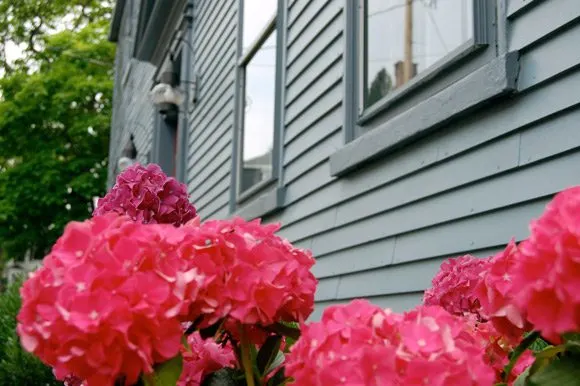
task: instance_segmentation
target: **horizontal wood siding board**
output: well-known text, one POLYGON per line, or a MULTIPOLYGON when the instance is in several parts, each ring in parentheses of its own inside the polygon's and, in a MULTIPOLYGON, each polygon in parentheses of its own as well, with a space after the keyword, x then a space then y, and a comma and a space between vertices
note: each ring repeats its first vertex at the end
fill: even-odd
POLYGON ((285 109, 285 122, 288 124, 297 118, 307 110, 315 101, 319 99, 325 94, 334 90, 336 86, 341 84, 343 72, 342 67, 337 63, 336 65, 319 78, 319 80, 306 90, 285 109))
POLYGON ((292 204, 292 211, 286 211, 283 220, 283 229, 300 220, 312 216, 329 207, 348 200, 365 192, 455 156, 496 138, 510 133, 580 104, 580 94, 573 90, 580 90, 580 71, 576 71, 559 80, 542 86, 513 100, 494 105, 492 109, 487 109, 477 112, 466 118, 450 124, 436 133, 373 164, 369 165, 359 173, 349 175, 334 181, 324 177, 308 188, 294 193, 294 187, 289 186, 287 190, 287 205, 292 204), (394 164, 397 167, 387 167, 394 164))
POLYGON ((205 199, 203 203, 195 203, 198 212, 203 219, 211 218, 211 215, 229 203, 229 181, 222 191, 216 191, 215 195, 209 201, 205 201, 205 199))
POLYGON ((199 37, 200 41, 196 42, 196 57, 199 59, 204 59, 213 51, 218 47, 218 42, 228 39, 231 35, 231 29, 233 25, 235 27, 237 11, 236 7, 223 7, 219 9, 219 13, 212 19, 212 23, 206 28, 200 31, 199 37))
POLYGON ((288 18, 287 22, 288 24, 288 28, 291 29, 295 21, 300 17, 307 7, 312 5, 313 3, 321 1, 319 0, 295 0, 288 11, 288 18))
POLYGON ((284 164, 285 166, 297 159, 304 153, 315 147, 317 143, 323 140, 327 137, 334 134, 338 130, 342 129, 343 116, 343 112, 339 105, 319 120, 305 130, 293 137, 291 141, 287 141, 284 150, 284 164))
POLYGON ((550 0, 548 1, 543 1, 523 14, 512 22, 508 38, 508 50, 521 50, 538 41, 547 38, 557 30, 567 25, 576 21, 580 18, 580 8, 578 0, 550 0))
POLYGON ((190 149, 194 152, 190 156, 188 167, 189 169, 193 169, 190 174, 191 178, 196 178, 198 174, 203 172, 202 168, 200 167, 195 168, 203 159, 208 157, 208 154, 215 154, 216 148, 216 144, 220 141, 225 142, 223 141, 231 140, 232 134, 233 112, 225 108, 215 120, 215 123, 208 124, 205 128, 207 131, 211 132, 211 136, 205 133, 195 133, 199 136, 203 136, 207 138, 205 142, 197 143, 198 146, 190 145, 190 149), (230 139, 223 139, 227 136, 230 139))
POLYGON ((325 52, 325 48, 328 47, 335 42, 335 40, 343 38, 343 24, 344 20, 341 13, 322 30, 319 33, 309 45, 291 62, 286 63, 287 67, 286 84, 288 87, 295 79, 298 76, 309 69, 313 62, 325 52))
POLYGON ((225 219, 229 217, 230 217, 229 206, 227 203, 221 207, 216 208, 213 212, 207 214, 209 215, 204 218, 209 218, 218 220, 219 219, 225 219))
POLYGON ((231 134, 231 130, 227 130, 223 136, 217 140, 217 142, 211 147, 209 152, 194 166, 194 170, 190 172, 194 176, 190 179, 194 183, 200 184, 224 162, 231 157, 231 150, 230 152, 232 138, 231 134))
POLYGON ((224 7, 219 5, 218 2, 198 2, 194 8, 195 12, 195 20, 198 22, 193 24, 194 32, 193 42, 195 46, 198 46, 200 41, 208 34, 199 33, 207 30, 208 26, 212 24, 215 20, 217 12, 222 11, 224 7))
POLYGON ((491 212, 478 216, 444 224, 439 226, 397 236, 393 262, 399 263, 423 259, 439 255, 452 255, 460 251, 493 247, 500 245, 507 244, 512 237, 519 241, 529 236, 528 228, 530 221, 540 215, 544 210, 546 205, 552 197, 547 197, 542 199, 499 211, 491 212))
POLYGON ((203 195, 196 199, 194 199, 194 203, 200 212, 205 208, 217 198, 225 191, 229 189, 230 183, 230 176, 226 175, 213 187, 210 189, 203 195))
POLYGON ((199 148, 214 134, 211 127, 214 127, 214 130, 220 127, 229 116, 231 118, 234 107, 234 93, 232 89, 234 82, 233 77, 223 81, 217 92, 212 95, 212 104, 208 104, 204 110, 200 109, 189 124, 195 134, 189 139, 189 146, 195 148, 199 148), (223 91, 220 95, 219 91, 223 91))
POLYGON ((528 10, 537 5, 541 2, 546 0, 507 0, 507 14, 508 18, 513 18, 526 10, 528 10))
MULTIPOLYGON (((320 297, 316 300, 345 299, 356 297, 364 297, 423 291, 431 287, 431 281, 439 269, 442 262, 448 259, 450 256, 443 256, 402 264, 345 275, 340 277, 340 281, 336 293, 336 297, 324 299, 320 297), (365 283, 364 287, 359 284, 365 283)), ((486 258, 499 252, 502 248, 493 248, 480 251, 470 251, 469 254, 482 258, 486 258)), ((327 280, 333 280, 336 278, 331 277, 324 279, 320 279, 319 283, 323 283, 327 280)))
POLYGON ((217 168, 212 171, 206 174, 205 179, 199 178, 199 182, 195 184, 196 181, 191 181, 189 185, 189 191, 190 197, 195 198, 200 197, 207 193, 207 191, 218 183, 224 176, 229 175, 231 167, 228 162, 232 163, 230 157, 227 157, 217 168))
POLYGON ((301 73, 300 76, 296 77, 293 82, 286 87, 286 105, 290 104, 308 88, 312 86, 324 73, 337 64, 342 66, 342 61, 343 43, 341 39, 336 39, 329 46, 325 48, 325 53, 314 61, 309 68, 309 70, 301 73))
POLYGON ((568 29, 537 46, 533 49, 522 54, 520 61, 521 65, 521 69, 518 81, 518 90, 522 91, 534 86, 538 85, 580 65, 580 49, 572 49, 580 44, 580 22, 577 26, 568 29))
POLYGON ((341 12, 342 5, 340 1, 330 0, 318 0, 313 2, 312 6, 308 7, 301 17, 292 25, 288 32, 288 63, 294 62, 294 60, 306 46, 312 42, 314 38, 329 22, 335 18, 337 14, 341 12))
POLYGON ((317 124, 321 120, 326 117, 329 112, 342 105, 342 102, 340 98, 337 94, 341 88, 340 85, 336 85, 334 90, 326 92, 320 99, 315 101, 311 107, 307 110, 295 121, 285 126, 284 140, 286 145, 289 143, 300 134, 306 132, 311 129, 313 125, 317 124))
POLYGON ((199 92, 200 96, 211 95, 211 91, 215 91, 215 85, 222 79, 226 79, 232 77, 231 71, 234 67, 235 61, 236 39, 234 32, 236 27, 232 25, 231 30, 232 35, 218 41, 217 40, 218 48, 206 57, 201 59, 199 64, 194 71, 199 77, 199 92), (206 93, 206 88, 211 89, 206 93))
POLYGON ((304 153, 292 163, 286 165, 284 177, 285 177, 285 183, 288 184, 300 178, 304 173, 322 162, 327 160, 330 155, 342 146, 344 138, 340 129, 333 132, 327 137, 316 143, 310 149, 310 150, 304 153))

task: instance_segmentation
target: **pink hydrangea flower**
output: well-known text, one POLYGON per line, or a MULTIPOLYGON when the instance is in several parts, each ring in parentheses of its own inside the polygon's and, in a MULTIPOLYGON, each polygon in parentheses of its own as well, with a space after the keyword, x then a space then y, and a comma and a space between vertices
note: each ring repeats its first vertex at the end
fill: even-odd
POLYGON ((484 272, 488 269, 489 263, 487 259, 481 259, 468 255, 449 259, 443 262, 439 271, 432 281, 432 288, 425 291, 423 303, 426 305, 438 305, 455 315, 464 315, 467 313, 472 313, 480 316, 480 303, 478 298, 475 293, 475 289, 482 278, 484 272))
POLYGON ((531 329, 520 309, 515 305, 511 297, 513 293, 518 290, 512 287, 513 268, 515 263, 519 258, 519 252, 514 240, 512 238, 506 249, 491 258, 489 267, 476 289, 476 293, 482 308, 481 312, 487 320, 490 320, 499 333, 503 334, 511 343, 516 344, 523 338, 523 333, 531 329))
POLYGON ((401 337, 401 343, 397 349, 399 384, 404 385, 426 384, 431 385, 492 385, 496 376, 494 369, 486 360, 486 346, 480 336, 474 332, 469 323, 463 318, 451 314, 441 307, 437 306, 421 306, 404 314, 403 320, 399 326, 399 333, 401 337))
POLYGON ((220 369, 227 367, 234 367, 236 363, 236 359, 231 345, 219 345, 212 339, 202 339, 198 332, 196 332, 188 336, 187 341, 189 347, 182 348, 183 364, 183 368, 181 376, 176 386, 200 386, 206 376, 220 369))
POLYGON ((196 255, 196 266, 207 279, 196 303, 192 304, 188 320, 195 320, 199 315, 204 315, 204 319, 200 326, 208 326, 227 316, 230 322, 250 326, 268 326, 280 321, 304 321, 312 312, 314 304, 314 294, 317 282, 310 269, 315 262, 309 252, 295 248, 287 241, 275 235, 278 225, 261 225, 258 220, 247 222, 240 218, 224 221, 208 221, 197 228, 196 239, 187 247, 194 250, 196 255))
POLYGON ((301 337, 292 348, 287 360, 286 374, 293 378, 296 385, 330 385, 338 384, 361 385, 434 385, 442 386, 473 385, 492 385, 495 379, 495 370, 486 362, 484 342, 463 318, 452 315, 439 306, 422 306, 402 315, 380 309, 363 300, 356 300, 346 305, 329 307, 324 313, 320 322, 303 326, 301 337))
POLYGON ((301 338, 295 343, 286 359, 286 374, 294 379, 294 384, 302 386, 337 385, 363 385, 376 386, 393 384, 395 377, 395 348, 374 330, 373 324, 382 325, 386 319, 381 309, 364 300, 355 300, 346 305, 328 307, 325 311, 320 322, 301 326, 301 338))
POLYGON ((520 255, 514 265, 512 277, 513 288, 512 295, 516 304, 527 316, 528 321, 548 339, 557 342, 563 333, 580 331, 580 187, 573 187, 558 194, 547 206, 545 211, 540 218, 530 224, 531 235, 528 239, 520 244, 520 255))
POLYGON ((189 201, 186 186, 171 177, 167 177, 158 165, 150 164, 146 167, 136 164, 123 171, 118 177, 115 185, 104 198, 99 199, 97 207, 92 215, 102 215, 109 212, 114 212, 127 215, 135 221, 145 223, 165 223, 177 226, 184 224, 196 216, 196 209, 189 201))
POLYGON ((71 374, 85 380, 88 386, 112 385, 117 378, 124 376, 127 384, 134 384, 142 372, 151 373, 153 364, 167 361, 179 352, 182 329, 175 315, 187 306, 187 301, 197 295, 197 289, 202 280, 178 246, 185 239, 186 231, 169 225, 143 225, 111 213, 82 223, 72 222, 66 228, 63 235, 43 261, 43 266, 24 283, 21 293, 23 304, 18 316, 18 331, 23 347, 54 368, 57 379, 63 379, 71 374))

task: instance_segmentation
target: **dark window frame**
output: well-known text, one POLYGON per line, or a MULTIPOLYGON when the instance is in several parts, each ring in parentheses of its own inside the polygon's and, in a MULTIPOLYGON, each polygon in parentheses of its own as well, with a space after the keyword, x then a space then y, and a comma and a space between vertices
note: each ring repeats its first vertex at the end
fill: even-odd
POLYGON ((507 18, 503 0, 473 0, 474 24, 473 38, 433 65, 427 68, 397 90, 388 94, 364 111, 362 98, 364 58, 359 55, 364 37, 363 13, 360 6, 365 0, 345 0, 345 36, 344 119, 343 132, 346 145, 330 156, 331 175, 338 176, 345 174, 400 148, 448 122, 500 96, 514 92, 519 64, 517 52, 505 53, 506 28, 507 18), (483 85, 486 90, 477 89, 483 85))

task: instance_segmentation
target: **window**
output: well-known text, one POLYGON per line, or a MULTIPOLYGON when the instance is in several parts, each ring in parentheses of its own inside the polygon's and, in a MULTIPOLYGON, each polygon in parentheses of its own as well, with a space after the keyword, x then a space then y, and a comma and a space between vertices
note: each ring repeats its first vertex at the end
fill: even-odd
POLYGON ((365 108, 374 104, 391 92, 400 88, 417 75, 449 55, 456 49, 473 38, 473 2, 468 0, 367 0, 364 9, 364 34, 366 43, 364 47, 364 87, 363 96, 365 108))
POLYGON ((508 52, 506 8, 500 2, 485 0, 345 0, 345 5, 344 100, 344 129, 345 145, 330 156, 330 172, 335 177, 358 170, 365 164, 375 161, 417 140, 483 106, 493 99, 517 92, 517 76, 519 69, 519 52, 508 52))
POLYGON ((273 169, 273 157, 275 125, 276 77, 277 38, 276 29, 276 1, 248 0, 243 1, 242 55, 238 63, 240 74, 240 118, 239 153, 241 158, 238 182, 238 193, 242 195, 257 186, 271 181, 274 176, 273 169))
POLYGON ((485 34, 479 26, 488 22, 482 0, 360 0, 359 15, 359 99, 358 108, 359 116, 364 116, 366 112, 375 110, 380 106, 411 89, 417 78, 424 79, 427 75, 464 57, 466 52, 485 42, 485 34))

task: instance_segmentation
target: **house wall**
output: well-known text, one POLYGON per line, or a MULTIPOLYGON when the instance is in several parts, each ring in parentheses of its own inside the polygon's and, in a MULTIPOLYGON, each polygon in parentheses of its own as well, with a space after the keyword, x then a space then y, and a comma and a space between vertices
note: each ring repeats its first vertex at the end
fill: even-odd
MULTIPOLYGON (((343 177, 331 177, 328 157, 344 145, 344 122, 343 97, 345 0, 289 0, 286 27, 285 77, 283 123, 282 181, 285 188, 284 208, 264 220, 283 222, 281 234, 297 245, 311 249, 317 260, 314 270, 320 281, 316 297, 315 320, 324 307, 359 297, 365 297, 380 305, 399 310, 407 309, 420 302, 422 294, 444 258, 469 253, 484 257, 499 250, 514 236, 519 241, 527 236, 527 222, 541 213, 545 204, 557 191, 580 182, 577 165, 580 161, 580 50, 574 49, 580 40, 580 6, 577 0, 524 1, 520 0, 499 1, 509 14, 504 50, 520 52, 520 68, 516 93, 449 123, 429 135, 343 177)), ((190 117, 188 172, 188 186, 193 200, 203 217, 223 218, 229 215, 230 176, 234 114, 234 95, 237 9, 235 0, 227 0, 229 6, 201 0, 195 7, 194 36, 194 68, 201 76, 198 102, 190 117)), ((147 110, 145 102, 134 100, 123 107, 128 115, 147 110)), ((141 146, 145 148, 150 134, 142 134, 141 146)), ((144 64, 142 75, 146 80, 147 68, 144 64)))
POLYGON ((108 186, 112 187, 117 171, 117 162, 123 149, 128 142, 131 134, 134 134, 134 141, 138 156, 136 161, 147 164, 151 150, 154 122, 154 108, 148 96, 149 92, 153 85, 153 77, 157 68, 146 62, 138 61, 133 58, 133 53, 138 22, 138 11, 141 0, 127 0, 124 11, 118 39, 115 63, 115 82, 110 140, 108 186))

